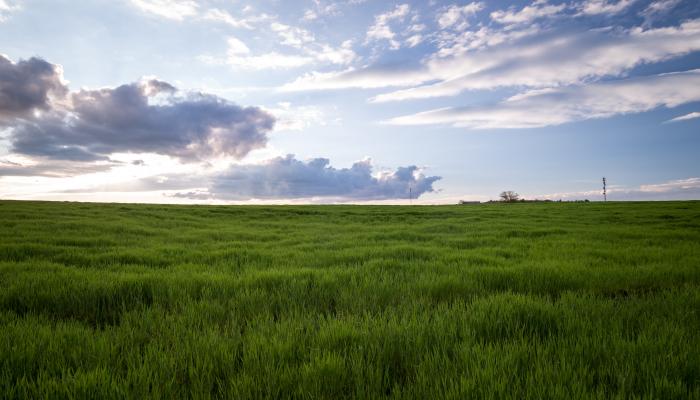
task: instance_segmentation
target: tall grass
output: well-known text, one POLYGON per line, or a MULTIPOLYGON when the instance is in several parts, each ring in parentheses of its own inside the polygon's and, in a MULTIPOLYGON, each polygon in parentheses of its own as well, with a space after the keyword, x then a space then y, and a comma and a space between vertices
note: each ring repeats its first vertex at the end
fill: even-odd
POLYGON ((419 207, 359 206, 295 206, 253 207, 96 204, 2 201, 0 213, 0 397, 5 398, 447 398, 665 398, 700 398, 700 202, 539 204, 419 207))

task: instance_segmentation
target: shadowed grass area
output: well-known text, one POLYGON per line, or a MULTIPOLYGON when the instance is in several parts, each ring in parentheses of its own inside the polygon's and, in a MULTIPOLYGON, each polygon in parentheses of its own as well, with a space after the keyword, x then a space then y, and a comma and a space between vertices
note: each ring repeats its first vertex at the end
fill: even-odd
POLYGON ((534 398, 700 398, 700 202, 497 204, 470 206, 186 206, 21 202, 1 201, 0 208, 0 389, 3 398, 413 398, 534 398))

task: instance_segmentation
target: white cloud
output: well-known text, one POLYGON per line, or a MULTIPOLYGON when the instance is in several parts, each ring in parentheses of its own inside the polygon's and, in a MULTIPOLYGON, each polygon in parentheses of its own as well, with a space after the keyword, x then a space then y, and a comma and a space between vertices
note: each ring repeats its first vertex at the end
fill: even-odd
POLYGON ((315 50, 311 52, 318 62, 335 64, 338 65, 347 65, 351 63, 356 59, 357 55, 352 48, 353 43, 352 40, 346 40, 338 47, 334 47, 324 44, 320 45, 320 50, 315 50))
POLYGON ((285 69, 296 68, 310 64, 315 60, 311 57, 298 55, 282 54, 275 51, 255 56, 246 55, 230 54, 227 60, 228 64, 234 67, 253 70, 276 69, 285 69))
POLYGON ((407 46, 411 48, 416 46, 422 42, 424 38, 421 34, 415 34, 406 39, 407 46))
POLYGON ((664 13, 669 11, 679 4, 681 0, 658 0, 654 1, 647 6, 643 12, 644 15, 653 14, 659 14, 664 13))
POLYGON ((399 73, 394 69, 390 68, 386 69, 369 69, 359 70, 351 67, 342 71, 328 72, 319 72, 315 71, 305 74, 293 81, 282 86, 280 90, 285 91, 326 90, 352 88, 379 88, 391 86, 405 86, 418 84, 429 79, 429 75, 423 71, 419 70, 408 71, 399 73))
POLYGON ((215 57, 208 55, 201 55, 197 58, 204 63, 216 65, 225 63, 237 68, 253 70, 278 69, 290 69, 315 64, 325 64, 346 65, 350 63, 356 58, 356 54, 352 49, 352 41, 348 40, 344 42, 337 48, 326 44, 312 43, 303 44, 304 42, 313 39, 303 36, 297 36, 296 31, 285 27, 277 27, 278 33, 283 32, 288 44, 300 51, 296 54, 285 54, 274 51, 258 55, 251 55, 248 46, 236 38, 228 38, 228 56, 225 62, 215 57))
POLYGON ((511 86, 544 87, 575 84, 606 76, 617 76, 640 64, 657 62, 680 56, 700 49, 700 20, 690 20, 679 26, 646 30, 635 28, 620 32, 605 30, 593 30, 582 33, 552 33, 529 40, 522 40, 477 51, 444 58, 433 57, 425 67, 428 80, 438 80, 437 83, 406 89, 377 96, 372 101, 394 101, 456 95, 465 90, 484 89, 511 86))
MULTIPOLYGON (((267 107, 262 109, 271 114, 276 118, 274 131, 302 131, 307 128, 314 126, 324 126, 328 124, 327 117, 323 110, 319 107, 315 106, 296 106, 288 102, 280 102, 274 107, 267 107)), ((333 122, 337 122, 336 118, 333 122)))
POLYGON ((308 73, 283 86, 283 90, 306 90, 414 86, 431 81, 436 82, 376 96, 372 101, 394 101, 456 95, 463 91, 518 86, 538 88, 583 83, 609 76, 619 76, 638 65, 660 62, 700 50, 700 19, 685 21, 680 26, 651 29, 633 28, 625 30, 599 29, 582 32, 550 30, 542 33, 536 25, 508 31, 496 31, 483 27, 476 31, 465 31, 457 42, 453 34, 441 44, 441 48, 418 67, 386 69, 378 66, 321 73, 317 72, 308 73))
MULTIPOLYGON (((644 184, 636 187, 622 186, 615 186, 607 188, 607 194, 608 200, 617 201, 640 200, 697 200, 700 196, 700 178, 694 177, 685 179, 671 180, 666 182, 654 184, 644 184)), ((598 189, 574 192, 552 193, 548 194, 531 196, 524 196, 528 198, 558 200, 578 200, 587 199, 599 201, 603 199, 602 190, 598 189)))
POLYGON ((243 54, 249 54, 250 50, 247 45, 240 40, 234 37, 229 37, 227 40, 228 48, 228 52, 230 56, 235 56, 243 54))
POLYGON ((425 24, 414 24, 409 27, 408 32, 411 33, 423 32, 424 31, 428 28, 427 27, 425 24))
POLYGON ((615 3, 608 0, 588 0, 578 5, 581 14, 586 15, 615 14, 616 14, 624 10, 633 4, 637 0, 619 0, 615 3))
POLYGON ((700 118, 700 112, 692 112, 681 116, 679 116, 665 122, 675 122, 688 120, 700 118))
POLYGON ((530 5, 523 7, 521 10, 517 11, 513 9, 493 11, 490 15, 492 20, 501 24, 507 25, 514 24, 524 24, 532 22, 537 19, 556 15, 567 8, 566 4, 552 5, 547 4, 546 0, 537 0, 530 5))
POLYGON ((306 10, 303 17, 302 16, 302 20, 307 21, 311 21, 315 20, 319 17, 317 13, 313 10, 309 9, 310 10, 306 10))
POLYGON ((441 29, 453 28, 459 31, 466 29, 470 25, 468 19, 469 18, 484 8, 484 3, 480 2, 473 2, 463 6, 451 5, 438 14, 437 19, 438 24, 441 29))
POLYGON ((696 178, 691 178, 678 180, 674 180, 659 184, 651 184, 641 185, 639 189, 642 192, 651 192, 658 193, 674 191, 679 190, 696 189, 700 189, 700 178, 694 177, 696 178))
POLYGON ((251 50, 249 45, 234 37, 229 37, 228 42, 227 57, 223 57, 209 54, 203 54, 196 57, 200 62, 211 65, 223 65, 227 64, 235 68, 251 70, 282 69, 292 69, 309 65, 320 64, 348 65, 356 59, 357 55, 353 49, 353 40, 346 40, 336 47, 316 40, 313 34, 305 29, 276 22, 269 23, 269 30, 280 39, 277 43, 288 47, 284 51, 274 50, 259 54, 254 54, 251 50))
POLYGON ((310 22, 326 16, 335 16, 341 14, 340 8, 340 4, 336 2, 331 2, 327 4, 320 0, 314 0, 314 7, 306 10, 302 18, 302 21, 310 22))
POLYGON ((0 0, 0 22, 4 21, 13 13, 17 11, 21 8, 20 6, 20 2, 16 0, 0 0))
POLYGON ((512 97, 495 105, 466 108, 443 108, 391 119, 388 123, 399 125, 414 125, 443 124, 474 129, 532 128, 563 124, 568 122, 648 111, 660 107, 671 108, 683 104, 700 100, 700 69, 689 71, 665 74, 562 88, 533 90, 512 97))
POLYGON ((651 25, 654 20, 666 14, 675 7, 682 1, 680 0, 656 0, 651 3, 640 13, 645 19, 645 25, 651 25))
POLYGON ((310 43, 313 43, 315 39, 312 33, 304 29, 283 24, 274 21, 269 27, 282 39, 281 43, 296 48, 300 48, 310 43))
POLYGON ((248 16, 241 18, 236 18, 226 11, 219 9, 210 9, 201 17, 204 19, 224 23, 235 28, 242 28, 250 30, 255 29, 255 25, 272 19, 274 18, 264 13, 258 15, 248 16))
POLYGON ((190 0, 130 0, 133 5, 145 12, 157 15, 165 18, 182 21, 184 18, 197 15, 198 11, 198 5, 196 1, 190 0))
POLYGON ((482 50, 486 48, 513 42, 541 32, 541 28, 536 24, 532 24, 521 28, 513 29, 495 29, 483 26, 476 30, 456 33, 452 32, 441 32, 438 36, 438 50, 432 57, 436 59, 462 56, 471 51, 478 50, 482 50))
POLYGON ((400 42, 395 39, 396 34, 394 33, 389 25, 394 20, 402 21, 407 16, 410 11, 410 6, 406 4, 397 5, 392 11, 391 11, 375 16, 374 24, 368 29, 366 36, 366 42, 375 41, 380 41, 385 40, 389 42, 391 49, 397 49, 401 46, 400 42))

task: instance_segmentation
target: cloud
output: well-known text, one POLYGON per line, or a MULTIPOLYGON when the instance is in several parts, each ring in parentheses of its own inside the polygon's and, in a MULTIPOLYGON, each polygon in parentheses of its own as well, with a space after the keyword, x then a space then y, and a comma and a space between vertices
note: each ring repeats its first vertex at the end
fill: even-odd
POLYGON ((393 10, 375 16, 374 23, 368 30, 366 34, 366 43, 373 41, 388 41, 391 49, 397 49, 401 47, 401 43, 395 39, 396 34, 391 30, 390 23, 393 21, 402 21, 407 16, 410 11, 410 6, 407 4, 402 4, 396 6, 393 10))
POLYGON ((649 193, 666 193, 674 191, 683 190, 694 190, 700 193, 700 178, 695 177, 686 179, 674 180, 659 184, 648 184, 640 186, 639 191, 649 193))
POLYGON ((530 23, 540 18, 548 17, 556 15, 566 9, 567 5, 565 4, 553 5, 547 4, 547 1, 538 0, 529 5, 524 7, 518 11, 512 8, 508 10, 501 10, 495 11, 490 14, 491 19, 496 22, 504 25, 525 24, 530 23))
MULTIPOLYGON (((608 200, 617 201, 681 200, 695 200, 700 199, 700 178, 695 177, 685 179, 671 180, 666 182, 653 184, 645 184, 635 187, 616 186, 612 187, 608 187, 607 192, 608 200)), ((526 196, 530 198, 547 199, 556 200, 560 199, 565 200, 583 199, 602 200, 602 190, 593 190, 576 192, 556 193, 534 196, 526 196)))
POLYGON ((245 55, 250 53, 250 50, 246 44, 240 40, 234 37, 229 37, 227 40, 228 48, 228 52, 230 56, 245 55))
POLYGON ((196 160, 211 156, 229 156, 240 159, 252 150, 266 146, 267 132, 273 129, 275 118, 259 108, 238 106, 216 96, 203 93, 182 93, 167 82, 151 79, 116 87, 93 90, 85 89, 70 94, 62 82, 60 67, 37 58, 15 63, 0 56, 0 121, 4 121, 10 148, 14 153, 51 159, 78 161, 108 160, 110 154, 117 152, 148 152, 171 156, 187 161, 196 160))
POLYGON ((421 34, 416 34, 411 36, 406 39, 406 44, 411 48, 416 46, 422 42, 424 38, 421 34))
POLYGON ((504 45, 540 33, 542 30, 540 26, 536 24, 532 25, 505 29, 482 26, 477 30, 458 32, 452 32, 444 31, 439 33, 436 40, 438 50, 432 56, 433 59, 444 59, 452 57, 461 57, 468 53, 499 45, 504 45))
POLYGON ((309 10, 306 10, 302 18, 302 20, 307 21, 311 21, 316 20, 319 16, 317 12, 311 9, 307 9, 309 10))
POLYGON ((132 5, 144 12, 153 14, 164 18, 181 21, 188 17, 197 15, 198 11, 198 5, 196 1, 190 0, 130 0, 132 5))
POLYGON ((532 90, 510 98, 493 106, 462 108, 443 108, 395 118, 387 123, 398 125, 446 124, 458 127, 477 129, 516 128, 532 128, 563 124, 567 122, 598 118, 606 118, 616 115, 642 112, 661 107, 671 108, 679 105, 700 100, 700 69, 689 71, 642 77, 584 85, 536 90, 532 90))
POLYGON ((441 177, 424 175, 421 169, 415 166, 401 167, 393 171, 385 171, 373 175, 373 166, 369 160, 357 162, 349 168, 335 168, 329 165, 329 159, 319 158, 303 161, 297 160, 292 154, 270 160, 263 164, 251 165, 233 165, 227 170, 212 177, 208 190, 180 193, 178 197, 201 199, 239 200, 266 199, 330 198, 340 200, 371 200, 416 198, 425 193, 434 192, 433 185, 441 177))
MULTIPOLYGON (((659 62, 700 50, 700 20, 685 21, 680 26, 645 30, 638 28, 617 32, 606 30, 591 30, 584 32, 552 32, 499 46, 490 47, 482 51, 470 52, 444 58, 433 57, 423 69, 426 73, 426 79, 439 80, 435 83, 401 90, 376 96, 372 102, 395 101, 457 95, 465 90, 489 89, 508 86, 544 87, 576 84, 607 76, 618 76, 640 64, 659 62)), ((416 71, 406 71, 405 73, 416 75, 416 71)))
POLYGON ((252 107, 243 108, 215 96, 201 93, 180 94, 174 87, 163 81, 150 80, 116 87, 96 90, 83 90, 70 94, 71 105, 67 114, 57 112, 43 117, 21 123, 14 127, 10 135, 12 150, 21 154, 69 160, 95 160, 104 159, 114 152, 149 152, 177 157, 183 160, 197 160, 211 156, 231 156, 240 159, 253 149, 264 147, 267 140, 266 133, 273 128, 274 118, 260 109, 252 107))
POLYGON ((255 25, 273 19, 273 17, 264 13, 259 15, 247 16, 243 18, 236 18, 228 12, 224 10, 214 8, 206 11, 201 17, 205 20, 209 20, 223 23, 236 28, 241 28, 251 30, 255 29, 255 25))
POLYGON ((657 0, 652 2, 640 13, 645 19, 645 25, 651 25, 654 21, 656 19, 666 14, 678 5, 682 0, 657 0))
POLYGON ((319 90, 357 88, 408 87, 397 91, 378 95, 370 100, 374 102, 397 101, 457 95, 466 90, 484 90, 502 87, 526 87, 539 88, 577 84, 611 76, 620 76, 638 65, 661 62, 700 50, 700 19, 686 21, 677 26, 652 29, 633 28, 629 29, 596 29, 584 31, 554 29, 543 32, 536 25, 504 31, 483 27, 476 31, 466 31, 458 35, 448 34, 439 36, 440 49, 417 67, 404 67, 396 65, 374 65, 360 69, 352 68, 341 71, 307 73, 280 87, 284 91, 319 90))
POLYGON ((9 18, 10 15, 20 9, 20 2, 16 0, 0 0, 0 22, 2 22, 9 18))
POLYGON ((429 79, 430 74, 425 71, 416 69, 403 69, 399 66, 393 65, 387 65, 385 66, 375 66, 363 69, 348 68, 342 71, 328 72, 311 72, 303 75, 295 80, 280 87, 281 91, 326 90, 333 89, 358 88, 379 88, 391 86, 405 86, 418 84, 429 79))
POLYGON ((64 97, 67 93, 67 88, 62 78, 62 70, 60 66, 52 64, 38 58, 31 58, 27 60, 21 60, 15 63, 0 54, 0 123, 15 118, 29 117, 37 110, 46 110, 50 108, 51 99, 64 97))
POLYGON ((311 52, 318 62, 322 62, 340 65, 347 65, 351 63, 356 59, 357 55, 352 48, 353 43, 352 40, 346 40, 338 47, 333 47, 322 43, 320 50, 311 52))
POLYGON ((279 43, 296 49, 297 54, 286 54, 275 51, 252 56, 249 46, 235 37, 228 37, 227 59, 222 59, 208 55, 201 55, 197 58, 204 63, 216 65, 227 64, 237 69, 252 70, 281 69, 291 69, 313 64, 326 64, 347 65, 355 59, 356 54, 352 49, 352 40, 345 40, 338 48, 322 43, 317 43, 311 33, 303 29, 277 23, 273 23, 270 28, 283 40, 279 43))
POLYGON ((0 177, 5 176, 34 176, 57 177, 66 177, 89 173, 102 172, 109 170, 116 165, 112 162, 90 163, 63 161, 46 161, 38 163, 21 163, 4 160, 0 160, 0 177))
MULTIPOLYGON (((307 22, 316 20, 322 17, 331 16, 335 16, 343 14, 340 9, 342 5, 337 2, 332 2, 325 4, 320 0, 314 0, 314 8, 306 10, 302 18, 302 20, 307 22)), ((356 4, 356 2, 351 1, 346 4, 356 4)))
POLYGON ((271 30, 277 34, 281 40, 281 43, 288 46, 299 48, 315 41, 313 34, 307 30, 301 28, 283 24, 274 21, 270 26, 271 30))
POLYGON ((440 28, 443 29, 452 28, 459 31, 466 29, 470 25, 468 19, 484 8, 484 2, 473 2, 463 6, 451 5, 448 7, 443 9, 437 16, 437 21, 440 28))
MULTIPOLYGON (((295 106, 288 102, 280 102, 274 107, 268 108, 264 108, 264 110, 274 116, 276 120, 275 127, 275 131, 301 131, 315 125, 324 126, 328 124, 325 114, 320 107, 314 106, 295 106)), ((338 122, 337 118, 330 122, 338 122)))
POLYGON ((606 14, 610 15, 619 13, 623 11, 633 4, 634 4, 636 0, 619 0, 614 3, 608 0, 587 0, 577 5, 582 15, 595 15, 606 14))
POLYGON ((681 116, 679 116, 665 122, 675 122, 688 120, 693 119, 700 118, 700 112, 692 112, 681 116))
POLYGON ((662 14, 668 12, 681 2, 681 0, 658 0, 652 2, 646 7, 642 13, 643 15, 662 14))
POLYGON ((284 54, 272 51, 268 53, 252 56, 254 55, 247 56, 234 53, 230 53, 227 62, 231 66, 242 69, 254 70, 277 69, 287 69, 296 68, 310 64, 314 62, 314 58, 308 56, 300 55, 284 54))

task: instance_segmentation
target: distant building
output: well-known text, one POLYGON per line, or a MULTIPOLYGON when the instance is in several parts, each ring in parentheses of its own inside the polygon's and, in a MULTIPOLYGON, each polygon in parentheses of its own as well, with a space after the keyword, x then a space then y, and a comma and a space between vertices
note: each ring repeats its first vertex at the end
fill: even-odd
POLYGON ((460 200, 458 204, 461 205, 468 205, 477 204, 481 204, 481 202, 479 201, 470 201, 460 200))

